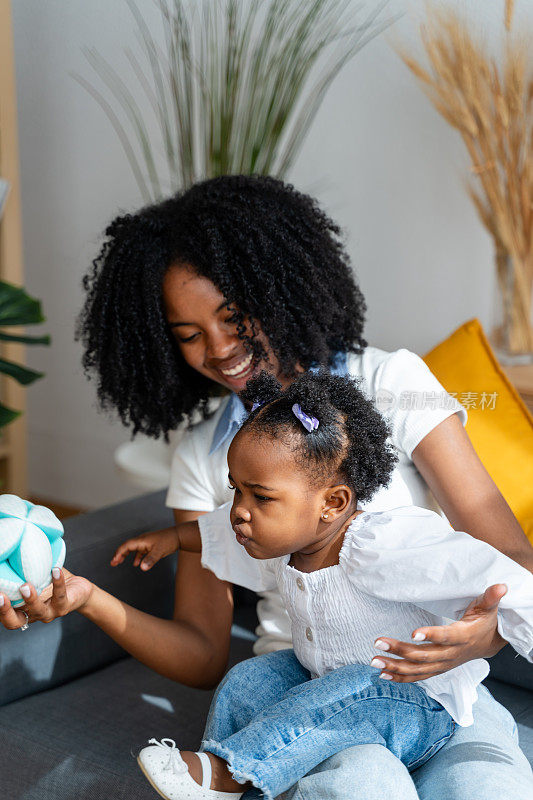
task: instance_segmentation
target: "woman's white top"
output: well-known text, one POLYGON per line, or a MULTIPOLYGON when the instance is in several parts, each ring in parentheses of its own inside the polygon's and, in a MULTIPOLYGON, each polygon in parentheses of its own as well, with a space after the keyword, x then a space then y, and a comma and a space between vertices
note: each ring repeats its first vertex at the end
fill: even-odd
MULTIPOLYGON (((365 512, 356 517, 345 533, 338 564, 307 573, 288 565, 290 555, 268 560, 253 559, 238 542, 229 523, 230 502, 216 511, 198 518, 202 540, 202 564, 218 577, 257 591, 278 590, 290 617, 293 648, 298 659, 315 678, 347 664, 357 663, 368 664, 378 653, 373 643, 382 635, 410 642, 413 630, 420 627, 444 625, 461 618, 470 602, 495 583, 506 583, 508 590, 498 606, 498 632, 528 661, 533 662, 533 575, 493 547, 462 532, 454 531, 445 519, 430 510, 414 506, 407 506, 380 512, 365 512)), ((441 703, 460 726, 473 724, 472 707, 477 698, 476 686, 489 674, 489 663, 482 659, 476 659, 439 675, 417 682, 429 696, 441 703)))
MULTIPOLYGON (((360 379, 360 388, 374 403, 392 427, 391 443, 395 446, 399 459, 388 486, 379 490, 365 506, 365 510, 384 510, 406 505, 414 505, 439 510, 437 503, 411 459, 412 452, 425 436, 447 417, 457 412, 463 425, 468 421, 466 411, 456 399, 448 394, 420 357, 407 349, 389 352, 370 346, 361 354, 343 354, 345 363, 334 371, 360 379)), ((228 482, 227 453, 232 439, 242 421, 240 414, 246 413, 235 394, 226 397, 212 417, 184 433, 174 452, 166 503, 170 508, 211 512, 233 498, 228 482)), ((254 646, 254 653, 260 654, 291 646, 290 622, 277 588, 262 593, 257 609, 260 624, 256 631, 259 637, 254 646)), ((386 636, 386 626, 380 633, 386 636)))

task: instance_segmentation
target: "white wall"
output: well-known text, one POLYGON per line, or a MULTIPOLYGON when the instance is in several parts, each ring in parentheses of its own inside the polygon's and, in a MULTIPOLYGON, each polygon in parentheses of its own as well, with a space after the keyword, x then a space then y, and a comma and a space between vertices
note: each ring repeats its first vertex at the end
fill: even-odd
MULTIPOLYGON (((120 48, 136 46, 130 14, 123 0, 15 0, 13 7, 18 92, 26 282, 29 291, 42 299, 53 346, 29 351, 29 364, 44 370, 47 376, 28 390, 31 493, 91 508, 116 501, 137 492, 117 476, 113 463, 114 447, 130 437, 126 430, 96 410, 94 385, 85 380, 80 366, 81 348, 73 339, 74 321, 82 302, 81 277, 98 250, 102 229, 118 212, 136 209, 142 201, 116 136, 100 108, 68 74, 74 71, 90 78, 90 69, 81 52, 81 46, 94 46, 116 66, 128 69, 120 48)), ((493 290, 491 242, 478 221, 461 183, 468 165, 458 136, 435 112, 391 47, 388 35, 369 44, 337 79, 315 122, 290 180, 300 188, 315 193, 348 233, 349 249, 370 310, 366 336, 372 344, 388 349, 404 346, 422 354, 464 321, 475 315, 489 328, 493 290)), ((464 4, 489 32, 498 30, 505 0, 465 0, 464 4)), ((405 16, 394 27, 401 40, 417 41, 412 18, 405 16)), ((157 18, 152 0, 137 2, 147 17, 157 18)), ((390 0, 391 12, 404 8, 403 0, 390 0)))

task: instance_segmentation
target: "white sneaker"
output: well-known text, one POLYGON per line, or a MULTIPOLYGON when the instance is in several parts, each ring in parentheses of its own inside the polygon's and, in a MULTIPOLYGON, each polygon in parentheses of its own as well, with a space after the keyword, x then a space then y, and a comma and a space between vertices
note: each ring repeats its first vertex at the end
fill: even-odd
POLYGON ((202 785, 198 784, 189 774, 187 765, 183 760, 173 739, 164 738, 159 742, 153 738, 148 741, 154 745, 143 748, 138 755, 137 760, 142 771, 159 795, 167 800, 239 800, 245 792, 230 793, 210 789, 211 777, 211 763, 207 754, 202 752, 196 753, 200 760, 202 768, 202 785), (172 746, 163 743, 170 742, 172 746))

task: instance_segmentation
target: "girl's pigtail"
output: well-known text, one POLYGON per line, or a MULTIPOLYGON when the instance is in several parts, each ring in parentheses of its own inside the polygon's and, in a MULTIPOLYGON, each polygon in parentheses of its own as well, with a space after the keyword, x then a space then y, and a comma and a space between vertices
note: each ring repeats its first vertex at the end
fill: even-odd
POLYGON ((240 392, 239 396, 243 403, 251 405, 257 404, 259 406, 279 398, 282 393, 282 389, 281 385, 274 376, 263 370, 259 375, 249 380, 246 385, 245 389, 240 392))

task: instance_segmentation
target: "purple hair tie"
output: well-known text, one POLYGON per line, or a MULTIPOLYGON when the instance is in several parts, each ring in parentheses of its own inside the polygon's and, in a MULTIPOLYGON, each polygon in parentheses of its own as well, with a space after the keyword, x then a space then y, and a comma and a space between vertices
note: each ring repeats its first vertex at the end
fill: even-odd
POLYGON ((319 420, 314 417, 310 416, 303 412, 299 404, 295 404, 291 407, 294 414, 308 431, 311 432, 315 430, 319 427, 319 420))
POLYGON ((257 409, 263 405, 263 403, 257 401, 253 403, 250 414, 251 413, 252 413, 257 409))

